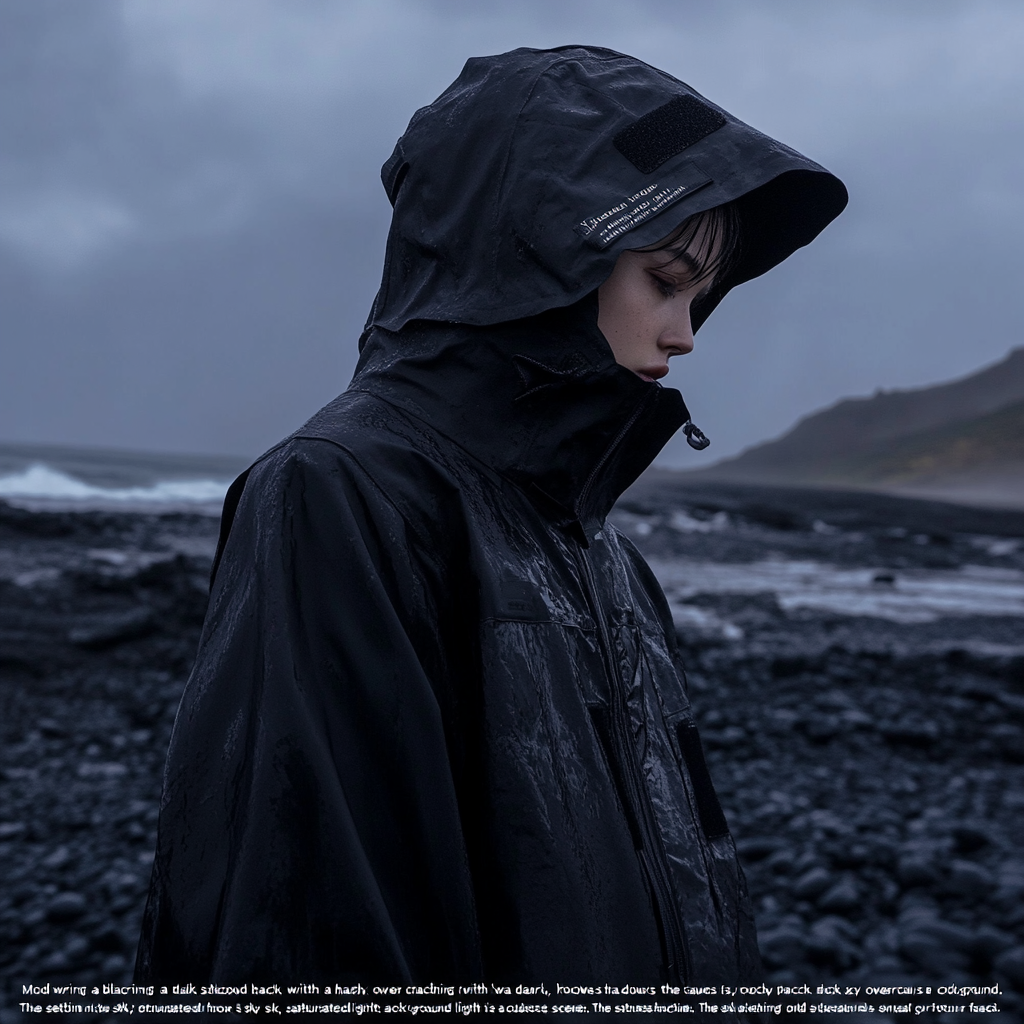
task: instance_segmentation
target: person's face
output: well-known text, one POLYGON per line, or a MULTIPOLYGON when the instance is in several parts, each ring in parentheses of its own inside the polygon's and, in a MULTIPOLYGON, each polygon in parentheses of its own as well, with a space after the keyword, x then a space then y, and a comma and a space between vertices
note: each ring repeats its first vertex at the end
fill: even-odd
MULTIPOLYGON (((671 254, 661 250, 627 250, 621 254, 610 277, 598 289, 599 310, 598 325, 611 348, 617 362, 647 380, 659 379, 669 372, 668 361, 670 357, 689 353, 694 345, 690 314, 691 303, 711 286, 712 279, 695 280, 693 268, 694 256, 704 255, 687 250, 670 263, 671 254)), ((698 232, 698 240, 692 244, 698 247, 705 232, 698 232)))

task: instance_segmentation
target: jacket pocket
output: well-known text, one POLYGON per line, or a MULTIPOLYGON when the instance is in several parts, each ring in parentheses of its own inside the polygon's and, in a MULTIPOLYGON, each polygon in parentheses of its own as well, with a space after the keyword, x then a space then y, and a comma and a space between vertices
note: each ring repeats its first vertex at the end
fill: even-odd
POLYGON ((698 729, 695 723, 688 716, 676 719, 670 726, 674 731, 682 763, 689 778, 701 827, 709 841, 729 835, 729 827, 716 793, 706 763, 698 729))

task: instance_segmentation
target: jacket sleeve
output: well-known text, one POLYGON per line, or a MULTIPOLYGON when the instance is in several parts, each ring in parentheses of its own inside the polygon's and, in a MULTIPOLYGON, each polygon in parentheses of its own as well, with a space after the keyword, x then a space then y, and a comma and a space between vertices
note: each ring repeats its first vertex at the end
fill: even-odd
POLYGON ((255 981, 475 979, 481 976, 472 892, 439 700, 424 665, 444 660, 423 650, 425 632, 413 623, 425 599, 405 521, 347 452, 328 441, 295 440, 257 465, 248 478, 220 560, 195 668, 187 684, 172 735, 160 814, 158 847, 135 975, 142 981, 255 981))

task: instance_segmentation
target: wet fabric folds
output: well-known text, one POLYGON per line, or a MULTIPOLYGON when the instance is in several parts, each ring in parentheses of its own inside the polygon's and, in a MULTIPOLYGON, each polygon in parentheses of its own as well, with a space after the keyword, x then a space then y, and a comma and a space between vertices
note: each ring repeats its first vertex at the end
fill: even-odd
POLYGON ((664 597, 636 550, 603 520, 616 494, 687 415, 681 401, 613 363, 585 306, 574 310, 581 347, 567 360, 564 316, 492 328, 424 324, 398 337, 376 332, 350 390, 250 471, 223 550, 199 656, 175 725, 161 814, 160 841, 140 958, 140 976, 155 978, 515 979, 584 982, 593 978, 738 980, 759 970, 752 922, 731 838, 702 824, 707 782, 692 775, 679 735, 694 726, 664 597), (453 442, 480 404, 502 411, 495 425, 453 442), (522 349, 555 381, 539 387, 516 369, 522 349), (601 419, 617 398, 623 407, 606 427, 601 419), (392 361, 395 344, 411 357, 392 361))

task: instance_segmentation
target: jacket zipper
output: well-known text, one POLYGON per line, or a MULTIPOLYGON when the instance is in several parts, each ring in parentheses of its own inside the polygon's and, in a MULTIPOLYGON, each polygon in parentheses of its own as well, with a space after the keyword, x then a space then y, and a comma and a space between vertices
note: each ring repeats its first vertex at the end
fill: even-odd
POLYGON ((581 489, 580 496, 576 504, 576 511, 581 524, 586 505, 589 499, 590 492, 597 477, 609 460, 616 449, 621 443, 650 403, 655 392, 651 392, 640 402, 605 450, 601 458, 593 468, 581 489))
POLYGON ((611 766, 614 772, 618 768, 622 784, 620 794, 629 823, 639 834, 634 837, 639 862, 649 889, 662 943, 668 982, 684 983, 689 980, 690 972, 682 922, 669 879, 669 871, 635 750, 625 694, 615 672, 611 641, 590 562, 585 550, 577 549, 588 598, 597 623, 603 661, 608 682, 611 730, 608 757, 618 763, 611 766))

